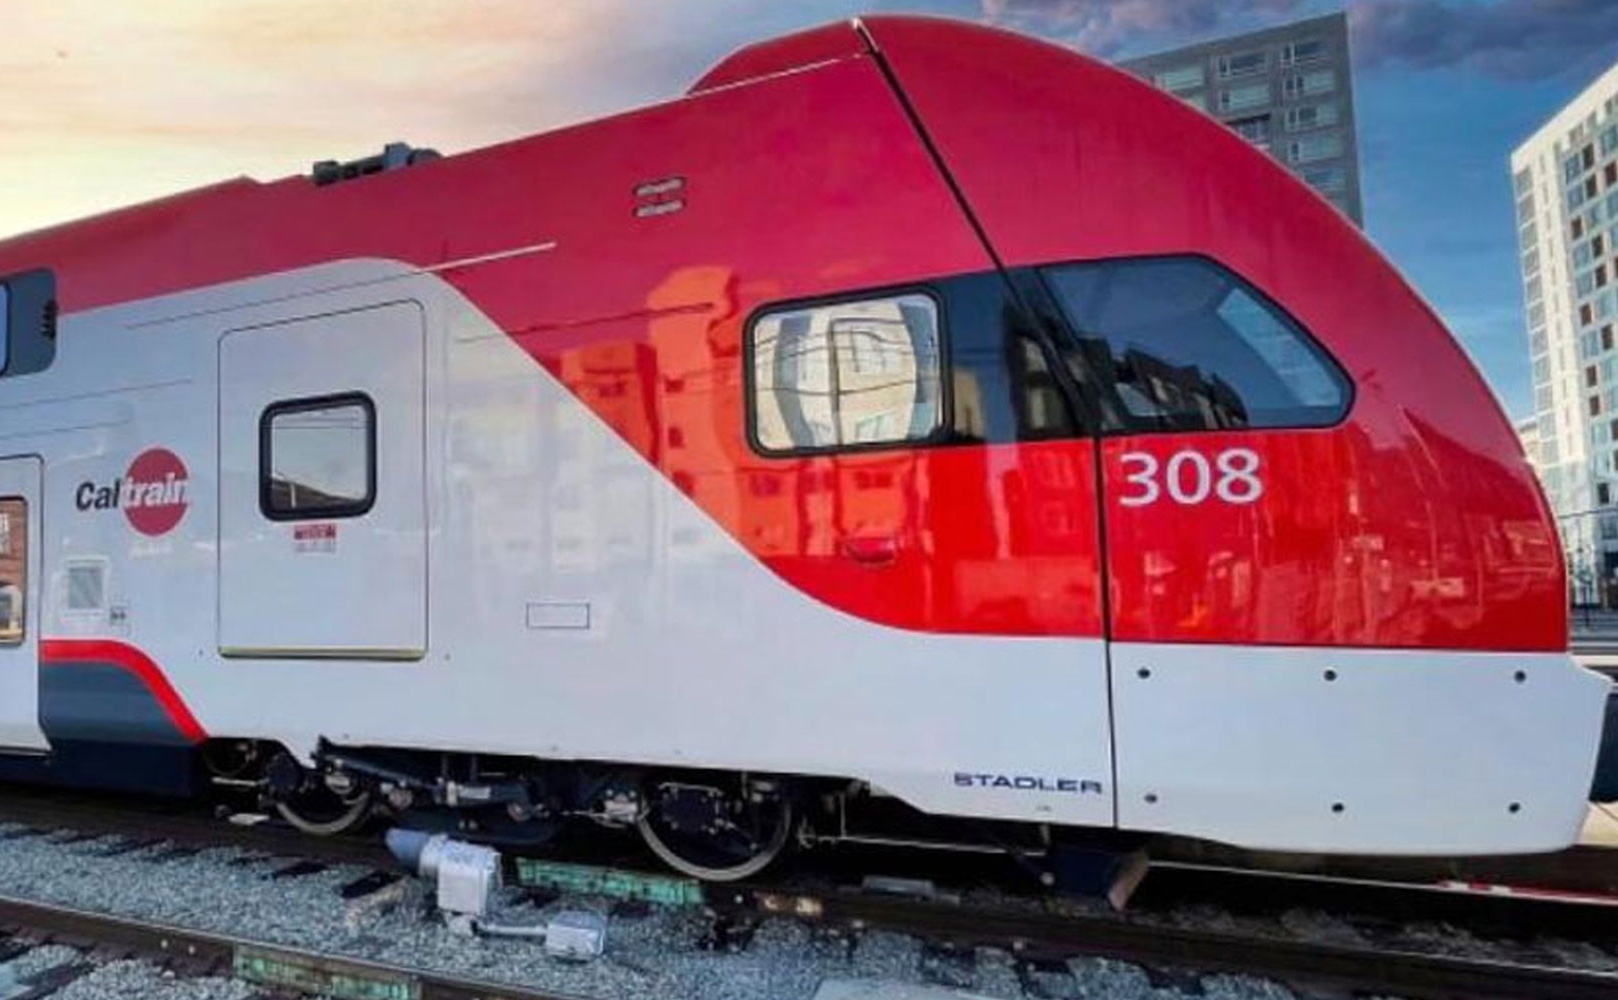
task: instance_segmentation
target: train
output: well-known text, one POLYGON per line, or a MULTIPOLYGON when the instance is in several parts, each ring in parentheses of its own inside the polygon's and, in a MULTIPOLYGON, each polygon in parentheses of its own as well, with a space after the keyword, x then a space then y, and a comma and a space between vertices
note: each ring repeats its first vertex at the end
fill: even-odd
POLYGON ((873 15, 743 47, 666 103, 454 156, 404 145, 268 183, 242 178, 0 241, 0 778, 174 794, 242 793, 314 834, 347 831, 372 816, 504 842, 541 842, 573 823, 637 831, 660 859, 705 880, 746 879, 790 847, 855 841, 1035 851, 1069 837, 1191 837, 1255 850, 1360 854, 1505 854, 1556 850, 1577 837, 1595 778, 1614 769, 1608 682, 1568 656, 1566 575, 1554 520, 1506 415, 1443 323, 1376 248, 1329 203, 1219 123, 1141 81, 1062 47, 974 23, 873 15))

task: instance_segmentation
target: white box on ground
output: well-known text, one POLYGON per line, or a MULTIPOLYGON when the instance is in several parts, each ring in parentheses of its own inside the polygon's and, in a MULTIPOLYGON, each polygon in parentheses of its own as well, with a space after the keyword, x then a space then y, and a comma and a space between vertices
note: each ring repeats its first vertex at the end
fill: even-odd
POLYGON ((490 896, 500 883, 500 853, 490 848, 451 840, 441 845, 436 861, 437 875, 437 902, 439 909, 447 914, 463 914, 481 918, 486 916, 490 896))
POLYGON ((608 923, 604 915, 590 911, 562 911, 550 918, 546 925, 544 945, 547 954, 559 959, 586 960, 603 954, 608 923))

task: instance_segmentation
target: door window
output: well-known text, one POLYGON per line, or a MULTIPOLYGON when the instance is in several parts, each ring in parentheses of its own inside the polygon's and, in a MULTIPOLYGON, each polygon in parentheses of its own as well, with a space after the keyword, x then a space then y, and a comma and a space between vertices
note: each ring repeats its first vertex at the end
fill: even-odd
POLYGON ((1044 272, 1080 341, 1082 352, 1109 399, 1113 425, 1124 431, 1305 427, 1334 425, 1346 412, 1351 396, 1347 378, 1301 326, 1230 271, 1203 257, 1163 257, 1113 260, 1051 267, 1044 272))
POLYGON ((20 498, 0 498, 0 645, 17 645, 25 641, 26 621, 25 595, 28 587, 27 518, 27 502, 20 498))
POLYGON ((361 516, 373 507, 376 489, 376 436, 374 403, 362 393, 278 402, 266 408, 260 422, 260 506, 265 516, 274 520, 328 519, 361 516))

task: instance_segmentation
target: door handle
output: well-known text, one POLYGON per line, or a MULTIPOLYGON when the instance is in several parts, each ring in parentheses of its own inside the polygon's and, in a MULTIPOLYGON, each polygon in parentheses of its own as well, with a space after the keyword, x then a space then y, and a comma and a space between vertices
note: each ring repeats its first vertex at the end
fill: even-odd
POLYGON ((859 536, 843 539, 842 550, 850 559, 861 564, 873 567, 891 565, 896 561, 899 548, 898 540, 891 536, 859 536))

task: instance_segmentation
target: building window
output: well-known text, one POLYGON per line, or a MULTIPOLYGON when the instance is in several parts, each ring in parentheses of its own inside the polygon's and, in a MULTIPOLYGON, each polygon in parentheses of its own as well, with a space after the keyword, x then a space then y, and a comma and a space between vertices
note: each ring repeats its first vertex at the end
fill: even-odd
POLYGON ((1324 42, 1318 39, 1309 39, 1288 43, 1282 46, 1280 54, 1280 66, 1290 66, 1306 64, 1325 58, 1326 50, 1324 42))
POLYGON ((1219 106, 1221 111, 1236 111, 1259 107, 1270 103, 1271 97, 1269 83, 1257 83, 1221 91, 1219 97, 1219 106))
POLYGON ((1613 326, 1609 324, 1602 327, 1600 332, 1602 348, 1604 350, 1612 350, 1614 346, 1613 326))
POLYGON ((1341 156, 1343 152, 1343 144, 1341 135, 1335 132, 1303 137, 1288 143, 1287 159, 1293 163, 1307 163, 1341 156))
POLYGON ((1595 285, 1597 288, 1604 287, 1607 282, 1607 267, 1604 263, 1597 266, 1595 272, 1595 285))
MULTIPOLYGON (((1338 107, 1334 104, 1318 104, 1295 107, 1287 110, 1284 117, 1285 129, 1290 133, 1338 124, 1339 119, 1338 107)), ((1528 215, 1532 215, 1532 200, 1530 196, 1527 200, 1528 208, 1528 215)))
POLYGON ((1178 93, 1203 87, 1205 80, 1204 67, 1201 63, 1173 68, 1156 73, 1152 79, 1155 86, 1168 91, 1178 93))
MULTIPOLYGON (((1579 306, 1579 316, 1581 325, 1588 325, 1594 321, 1593 313, 1589 304, 1583 304, 1579 306)), ((1580 276, 1578 280, 1582 283, 1589 282, 1592 275, 1586 274, 1580 276)), ((1581 294, 1587 294, 1587 292, 1581 292, 1581 294)))
POLYGON ((1348 409, 1349 384, 1337 366, 1296 322, 1224 267, 1201 257, 1158 257, 1080 263, 1049 268, 1044 272, 1081 343, 1084 356, 1097 360, 1102 388, 1117 396, 1105 404, 1126 431, 1322 426, 1336 423, 1348 409))
POLYGON ((1346 189, 1346 173, 1342 167, 1336 166, 1306 167, 1300 171, 1300 176, 1314 188, 1325 193, 1340 193, 1346 189))
POLYGON ((1595 387, 1598 382, 1598 369, 1594 365, 1586 367, 1585 374, 1586 383, 1587 387, 1595 387))
POLYGON ((1582 169, 1587 170, 1593 168, 1595 161, 1594 146, 1586 144, 1581 152, 1582 169))
POLYGON ((1588 178, 1584 181, 1584 189, 1586 199, 1593 199, 1597 197, 1599 191, 1597 179, 1593 176, 1588 178))
POLYGON ((1579 156, 1576 154, 1565 159, 1563 166, 1564 170, 1564 182, 1570 184, 1574 182, 1582 172, 1582 168, 1579 156))
POLYGON ((1591 396, 1588 400, 1589 415, 1594 416, 1600 415, 1601 410, 1601 401, 1599 396, 1591 396))
POLYGON ((1335 74, 1330 70, 1320 70, 1304 74, 1286 77, 1283 83, 1283 91, 1286 98, 1292 99, 1329 93, 1335 91, 1335 74))
POLYGON ((1618 149, 1618 125, 1609 125, 1602 130, 1600 137, 1600 145, 1603 156, 1610 154, 1618 149))
POLYGON ((1571 235, 1574 240, 1580 239, 1583 234, 1583 223, 1582 218, 1574 218, 1571 222, 1570 229, 1571 235))
POLYGON ((1608 484, 1601 483, 1597 485, 1597 496, 1599 505, 1604 506, 1610 504, 1610 492, 1608 484))
POLYGON ((22 643, 26 637, 26 596, 28 589, 28 512, 26 500, 19 497, 0 498, 0 645, 14 646, 22 643))
POLYGON ((1532 175, 1530 170, 1525 169, 1514 174, 1514 188, 1515 192, 1519 197, 1530 193, 1532 188, 1532 175))
POLYGON ((1257 145, 1263 145, 1268 142, 1270 135, 1270 118, 1265 115, 1231 121, 1227 124, 1250 143, 1257 145))
POLYGON ((1219 78, 1223 80, 1255 75, 1267 71, 1267 61, 1264 51, 1253 51, 1218 57, 1217 68, 1219 78))
POLYGON ((1567 208, 1571 212, 1576 211, 1584 202, 1586 197, 1584 189, 1582 185, 1576 185, 1568 190, 1566 197, 1567 208))
POLYGON ((373 401, 359 392, 278 402, 265 409, 260 421, 260 505, 263 515, 273 520, 293 520, 359 517, 371 510, 376 497, 376 416, 373 401))
POLYGON ((937 304, 927 294, 911 293, 773 311, 763 314, 751 324, 749 340, 752 376, 750 424, 757 447, 770 454, 923 441, 934 437, 943 429, 941 351, 937 304))

